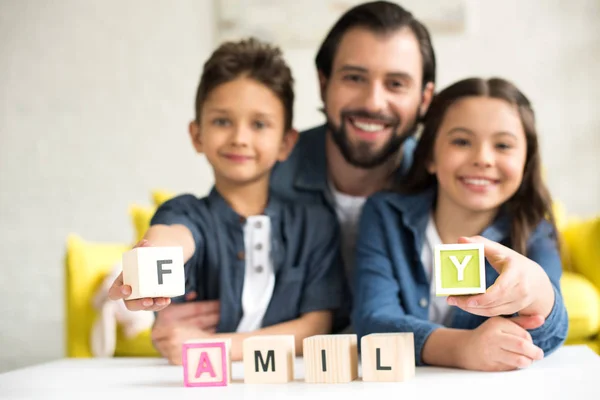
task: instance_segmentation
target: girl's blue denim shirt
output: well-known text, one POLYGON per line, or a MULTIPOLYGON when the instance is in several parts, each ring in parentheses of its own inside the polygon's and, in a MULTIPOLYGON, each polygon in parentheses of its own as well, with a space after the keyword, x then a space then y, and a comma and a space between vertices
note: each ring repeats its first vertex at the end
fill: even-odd
MULTIPOLYGON (((417 365, 423 365, 422 350, 427 339, 434 330, 443 326, 428 320, 430 299, 430 284, 421 261, 421 251, 424 244, 426 227, 436 196, 436 187, 416 195, 405 195, 389 192, 380 192, 368 199, 364 206, 359 226, 356 259, 354 308, 352 314, 353 325, 359 337, 372 333, 395 332, 414 332, 415 356, 417 365)), ((553 309, 541 327, 529 331, 535 344, 548 355, 564 342, 568 328, 568 319, 559 284, 562 272, 562 266, 556 240, 556 233, 549 222, 543 220, 530 235, 527 245, 527 256, 540 265, 546 271, 554 288, 555 298, 553 309)), ((502 211, 497 219, 482 232, 481 236, 510 247, 509 239, 510 225, 508 218, 502 211)), ((487 319, 453 307, 453 315, 449 328, 464 329, 475 329, 487 319)), ((491 286, 499 275, 486 260, 486 286, 491 286)))

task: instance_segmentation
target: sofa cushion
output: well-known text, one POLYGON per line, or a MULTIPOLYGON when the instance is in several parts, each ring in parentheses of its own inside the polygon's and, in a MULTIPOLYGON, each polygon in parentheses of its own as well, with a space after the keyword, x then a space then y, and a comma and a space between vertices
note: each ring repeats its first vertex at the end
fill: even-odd
POLYGON ((129 213, 133 226, 136 244, 144 236, 149 226, 151 219, 156 211, 156 207, 152 206, 144 206, 136 204, 131 204, 129 207, 129 213))
POLYGON ((600 290, 600 217, 585 219, 572 219, 562 227, 561 232, 562 241, 564 245, 564 256, 565 270, 569 270, 580 273, 588 279, 600 290))
POLYGON ((600 293, 597 288, 593 285, 583 276, 576 273, 565 271, 561 279, 561 288, 569 320, 568 341, 576 341, 590 338, 597 334, 600 329, 600 293))
POLYGON ((128 250, 128 246, 121 244, 94 244, 86 242, 78 236, 73 234, 68 236, 67 243, 65 266, 66 323, 67 355, 71 357, 92 357, 92 352, 90 342, 90 335, 93 324, 98 315, 92 303, 94 294, 115 263, 119 260, 123 252, 128 250))
POLYGON ((137 243, 143 237, 149 227, 150 222, 158 206, 175 196, 173 193, 165 190, 152 190, 151 195, 153 205, 149 206, 145 206, 137 204, 131 204, 129 207, 129 214, 131 218, 134 230, 135 240, 137 243))
MULTIPOLYGON (((67 244, 65 264, 66 346, 68 357, 92 357, 93 355, 90 338, 93 326, 100 315, 93 304, 93 299, 103 281, 122 256, 123 252, 129 250, 131 246, 127 244, 99 243, 89 242, 76 235, 72 234, 67 237, 67 244)), ((149 329, 140 333, 135 337, 127 339, 122 331, 118 328, 115 355, 128 356, 154 356, 158 355, 151 342, 149 329)))
POLYGON ((151 194, 153 201, 154 205, 158 207, 159 206, 166 201, 174 197, 175 193, 166 190, 158 189, 154 189, 151 194))

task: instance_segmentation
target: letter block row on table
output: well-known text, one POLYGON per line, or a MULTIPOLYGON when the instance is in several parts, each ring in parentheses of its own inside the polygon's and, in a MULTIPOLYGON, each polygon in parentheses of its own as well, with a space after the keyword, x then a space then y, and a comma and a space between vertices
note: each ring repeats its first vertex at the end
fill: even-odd
MULTIPOLYGON (((304 351, 305 383, 348 383, 358 378, 358 359, 357 336, 353 334, 347 335, 318 335, 306 338, 303 342, 304 351)), ((361 360, 363 381, 372 382, 401 382, 411 379, 415 374, 414 338, 412 333, 383 333, 364 336, 361 341, 361 360)), ((295 339, 293 335, 275 335, 263 336, 259 335, 244 339, 243 347, 244 383, 287 383, 294 380, 295 339)), ((231 380, 231 372, 230 339, 203 339, 184 342, 182 355, 185 386, 227 386, 231 380)))

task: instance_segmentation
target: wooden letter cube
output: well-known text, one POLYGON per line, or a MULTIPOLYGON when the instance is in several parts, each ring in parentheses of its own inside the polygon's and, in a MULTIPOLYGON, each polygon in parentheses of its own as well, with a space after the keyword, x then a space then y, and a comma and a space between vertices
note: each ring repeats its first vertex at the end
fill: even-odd
POLYGON ((294 380, 295 339, 294 335, 276 335, 266 336, 255 336, 244 339, 243 346, 244 383, 287 383, 294 380))
POLYGON ((435 246, 434 264, 436 288, 436 296, 457 295, 467 295, 472 294, 485 293, 486 289, 485 264, 484 251, 483 244, 449 244, 435 246))
POLYGON ((123 268, 123 283, 132 286, 132 293, 125 300, 142 298, 169 297, 176 297, 185 293, 185 279, 184 274, 183 251, 182 247, 138 247, 124 253, 122 258, 123 268))
POLYGON ((347 383, 355 380, 358 376, 358 361, 357 338, 356 334, 342 334, 338 335, 316 335, 303 339, 303 354, 305 366, 305 381, 309 383, 347 383))
POLYGON ((361 355, 362 377, 363 381, 368 382, 401 382, 406 381, 414 377, 415 373, 415 363, 414 336, 411 331, 410 333, 386 333, 370 334, 362 337, 361 342, 361 355))
POLYGON ((231 344, 231 339, 203 339, 199 340, 191 340, 184 342, 182 350, 182 360, 184 375, 184 383, 186 387, 228 386, 231 380, 231 356, 230 352, 231 344))

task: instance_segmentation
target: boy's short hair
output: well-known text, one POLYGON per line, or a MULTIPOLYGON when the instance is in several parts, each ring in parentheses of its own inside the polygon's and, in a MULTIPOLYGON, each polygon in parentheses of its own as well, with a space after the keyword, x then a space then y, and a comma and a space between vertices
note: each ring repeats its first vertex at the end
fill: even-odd
POLYGON ((277 47, 260 41, 254 38, 249 38, 235 42, 226 42, 222 44, 214 51, 209 59, 205 62, 199 86, 197 91, 195 105, 196 121, 200 122, 201 109, 210 92, 220 85, 244 76, 253 79, 269 88, 282 102, 284 109, 284 128, 286 132, 292 128, 294 95, 293 86, 294 82, 291 70, 283 58, 281 50, 277 47))

